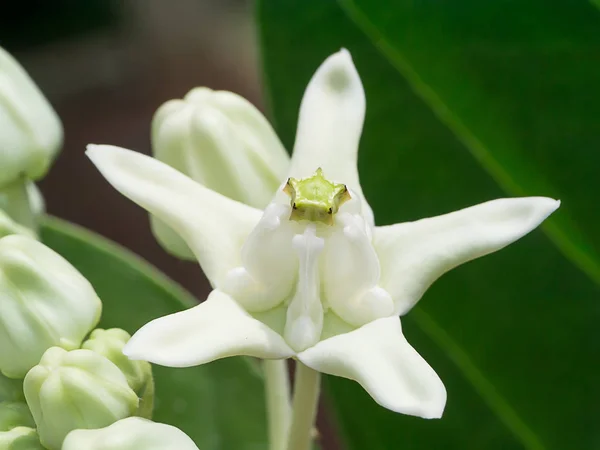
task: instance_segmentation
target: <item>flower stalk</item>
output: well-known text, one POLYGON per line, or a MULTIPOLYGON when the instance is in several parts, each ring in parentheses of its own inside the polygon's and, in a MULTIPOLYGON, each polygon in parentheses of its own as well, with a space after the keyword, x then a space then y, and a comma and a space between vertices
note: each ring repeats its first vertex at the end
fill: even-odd
POLYGON ((317 412, 320 389, 321 374, 297 360, 296 365, 292 419, 287 450, 310 450, 313 437, 313 430, 317 412))
POLYGON ((266 401, 267 406, 268 422, 269 445, 270 450, 285 450, 287 445, 289 430, 291 419, 290 390, 290 386, 287 368, 286 360, 264 360, 263 366, 265 377, 266 401))

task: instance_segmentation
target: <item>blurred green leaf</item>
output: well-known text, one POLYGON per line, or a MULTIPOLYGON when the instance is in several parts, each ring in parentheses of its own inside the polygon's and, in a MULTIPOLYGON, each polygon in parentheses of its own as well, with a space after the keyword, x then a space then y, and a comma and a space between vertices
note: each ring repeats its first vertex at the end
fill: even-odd
MULTIPOLYGON (((262 450, 267 448, 266 425, 263 382, 252 361, 241 357, 221 360, 203 366, 184 369, 178 369, 153 366, 156 388, 154 420, 174 425, 186 432, 202 450, 262 450)), ((192 296, 147 263, 119 246, 91 232, 54 218, 46 218, 41 233, 43 242, 66 258, 91 282, 103 302, 103 315, 99 326, 104 328, 119 327, 132 333, 152 319, 192 306, 196 303, 192 296)))
POLYGON ((257 8, 265 79, 275 125, 289 151, 292 147, 298 110, 303 91, 320 62, 343 46, 349 49, 365 85, 367 113, 359 160, 363 188, 380 225, 437 215, 502 196, 544 195, 562 199, 562 207, 544 227, 500 252, 456 269, 439 280, 403 320, 406 337, 438 372, 448 388, 448 404, 443 420, 430 421, 394 414, 376 405, 357 384, 347 380, 328 379, 328 390, 349 449, 429 448, 464 449, 588 449, 600 447, 598 361, 600 349, 597 327, 600 317, 600 232, 600 210, 595 205, 600 182, 597 174, 600 162, 600 12, 588 2, 519 2, 368 0, 334 2, 319 0, 262 0, 257 8))

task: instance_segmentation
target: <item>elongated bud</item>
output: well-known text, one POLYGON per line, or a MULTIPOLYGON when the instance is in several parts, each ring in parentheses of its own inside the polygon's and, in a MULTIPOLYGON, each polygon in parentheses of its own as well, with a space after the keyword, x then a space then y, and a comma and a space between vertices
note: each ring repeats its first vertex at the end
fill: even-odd
POLYGON ((135 414, 144 417, 151 418, 153 405, 154 387, 151 365, 145 361, 131 360, 123 354, 123 349, 125 345, 129 340, 131 336, 125 331, 121 329, 96 329, 91 334, 89 339, 83 343, 82 348, 91 350, 105 357, 115 364, 122 372, 125 376, 130 386, 140 399, 139 411, 135 414))
POLYGON ((28 427, 20 426, 4 432, 0 432, 0 450, 45 450, 39 440, 36 430, 28 427))
POLYGON ((105 428, 93 430, 77 430, 70 432, 63 444, 62 450, 193 450, 199 449, 190 438, 182 431, 172 426, 155 422, 137 417, 131 417, 119 421, 105 428))
POLYGON ((31 179, 38 179, 45 174, 62 144, 63 134, 62 126, 58 117, 47 100, 26 72, 13 57, 0 47, 0 131, 0 168, 0 187, 12 182, 23 175, 31 179))
POLYGON ((50 450, 59 450, 66 435, 72 430, 82 428, 90 429, 108 426, 116 421, 134 414, 138 407, 138 397, 129 386, 125 377, 118 367, 104 357, 90 350, 80 349, 69 352, 57 347, 52 347, 44 354, 39 364, 30 370, 24 380, 24 389, 26 400, 35 421, 42 444, 50 450))
POLYGON ((11 235, 0 239, 0 297, 2 301, 2 312, 0 316, 0 372, 11 378, 23 378, 30 368, 37 364, 46 350, 54 345, 68 349, 78 348, 86 335, 97 323, 100 317, 102 305, 90 283, 66 260, 43 244, 25 236, 11 235))
MULTIPOLYGON (((206 88, 195 88, 181 100, 172 100, 161 106, 155 114, 152 126, 152 149, 155 157, 177 169, 196 181, 215 191, 240 202, 262 209, 270 202, 287 172, 289 162, 286 152, 274 131, 266 119, 250 102, 231 92, 213 90, 206 88)), ((177 256, 193 258, 190 252, 180 238, 163 224, 152 218, 152 228, 160 243, 169 251, 177 256)))

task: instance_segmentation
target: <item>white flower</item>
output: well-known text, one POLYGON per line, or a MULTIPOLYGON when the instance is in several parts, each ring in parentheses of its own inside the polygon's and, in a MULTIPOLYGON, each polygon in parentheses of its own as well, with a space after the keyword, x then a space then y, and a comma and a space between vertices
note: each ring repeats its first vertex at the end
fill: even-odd
MULTIPOLYGON (((177 169, 199 183, 230 198, 260 209, 266 207, 287 171, 289 158, 283 146, 267 120, 251 103, 236 94, 225 91, 216 91, 206 88, 194 88, 181 100, 171 100, 162 105, 155 114, 152 124, 152 149, 155 158, 177 169)), ((193 254, 178 235, 156 217, 151 217, 152 230, 163 247, 178 256, 194 260, 193 254)))
POLYGON ((89 430, 82 429, 71 431, 63 442, 62 450, 199 450, 193 441, 182 431, 172 426, 160 423, 156 423, 139 417, 130 417, 118 421, 107 427, 99 429, 89 430))
POLYGON ((348 52, 343 50, 328 58, 310 81, 301 106, 297 136, 289 171, 291 188, 284 178, 270 205, 263 212, 225 197, 191 180, 179 172, 147 156, 112 146, 91 146, 87 154, 113 186, 175 230, 194 253, 215 289, 204 303, 194 308, 152 321, 137 332, 124 349, 127 356, 173 367, 194 366, 232 355, 247 355, 263 358, 296 358, 314 370, 358 381, 379 404, 394 411, 430 418, 441 417, 447 394, 439 377, 403 337, 399 316, 406 314, 435 280, 455 266, 500 249, 531 231, 559 206, 559 201, 541 197, 500 199, 438 217, 383 227, 375 226, 372 212, 362 193, 357 170, 357 152, 365 111, 365 99, 362 85, 348 52), (327 181, 312 176, 319 167, 325 177, 348 187, 351 199, 342 204, 342 191, 334 185, 331 199, 296 191, 299 183, 315 183, 315 190, 321 190, 327 181), (302 200, 296 213, 284 191, 302 200), (328 219, 326 205, 331 206, 332 220, 328 219), (308 216, 314 220, 289 220, 308 216))

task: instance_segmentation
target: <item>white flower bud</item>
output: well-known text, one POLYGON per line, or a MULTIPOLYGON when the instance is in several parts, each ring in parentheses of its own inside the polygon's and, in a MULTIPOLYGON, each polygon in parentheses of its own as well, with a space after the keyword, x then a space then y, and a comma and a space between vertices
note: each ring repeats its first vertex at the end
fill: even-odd
POLYGON ((62 143, 63 133, 61 122, 49 103, 30 77, 14 58, 0 47, 0 131, 0 168, 0 187, 5 185, 24 175, 31 179, 38 179, 45 174, 62 143))
POLYGON ((0 372, 11 378, 22 378, 30 368, 37 364, 46 350, 54 345, 68 349, 78 348, 86 335, 97 323, 100 317, 102 305, 90 283, 67 261, 48 247, 28 237, 17 235, 10 235, 0 239, 0 302, 2 309, 0 316, 0 372))
POLYGON ((0 432, 0 450, 45 450, 39 440, 37 432, 32 428, 21 426, 19 426, 8 431, 0 432))
POLYGON ((124 330, 115 328, 106 330, 102 329, 97 329, 92 332, 89 339, 83 343, 82 348, 91 350, 105 357, 115 364, 122 372, 125 376, 130 386, 140 399, 140 404, 139 409, 136 415, 148 418, 150 418, 152 413, 154 392, 154 384, 152 376, 152 370, 149 362, 137 360, 131 360, 123 354, 123 349, 125 345, 129 340, 131 336, 124 330))
MULTIPOLYGON (((155 157, 209 188, 235 200, 262 209, 272 200, 275 192, 286 175, 289 163, 288 155, 268 121, 251 103, 236 94, 225 91, 216 91, 206 88, 194 88, 181 100, 171 100, 160 107, 154 117, 152 127, 152 149, 155 157)), ((181 257, 191 257, 191 253, 181 239, 153 216, 151 220, 153 230, 160 243, 170 252, 181 257)))
POLYGON ((5 432, 10 430, 19 426, 36 427, 28 407, 24 402, 0 402, 0 432, 5 432))
POLYGON ((119 421, 105 428, 93 430, 75 430, 68 434, 61 450, 183 450, 199 450, 194 443, 184 432, 173 426, 154 422, 138 417, 131 417, 119 421))
POLYGON ((138 397, 129 386, 125 377, 118 367, 104 357, 90 350, 81 349, 68 352, 58 347, 53 347, 46 352, 38 365, 30 370, 24 380, 24 393, 37 427, 41 443, 50 450, 59 450, 66 435, 72 430, 83 428, 88 429, 108 426, 116 421, 134 414, 138 407, 138 397))

